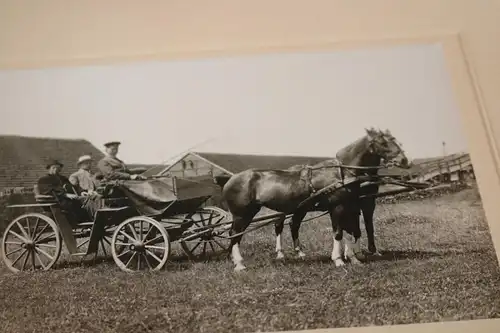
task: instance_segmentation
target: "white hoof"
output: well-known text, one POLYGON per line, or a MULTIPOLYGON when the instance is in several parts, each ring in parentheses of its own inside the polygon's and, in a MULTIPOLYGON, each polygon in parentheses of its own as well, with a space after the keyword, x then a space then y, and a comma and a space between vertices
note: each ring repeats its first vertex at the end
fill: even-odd
POLYGON ((306 254, 304 252, 300 251, 297 253, 298 258, 302 258, 302 259, 306 257, 306 254))
POLYGON ((279 260, 284 259, 285 257, 283 253, 284 252, 278 251, 277 254, 276 259, 279 260))
POLYGON ((242 264, 237 264, 234 269, 235 272, 237 272, 245 270, 247 268, 242 264))
POLYGON ((341 259, 333 259, 332 257, 332 261, 333 260, 336 267, 341 267, 345 266, 345 262, 341 259))

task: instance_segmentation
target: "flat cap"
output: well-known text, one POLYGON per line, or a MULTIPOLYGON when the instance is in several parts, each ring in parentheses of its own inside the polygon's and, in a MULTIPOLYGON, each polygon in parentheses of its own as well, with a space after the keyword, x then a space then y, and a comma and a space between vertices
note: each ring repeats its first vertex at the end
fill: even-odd
POLYGON ((107 148, 113 146, 118 146, 122 143, 118 141, 109 141, 111 142, 107 142, 103 145, 107 148))

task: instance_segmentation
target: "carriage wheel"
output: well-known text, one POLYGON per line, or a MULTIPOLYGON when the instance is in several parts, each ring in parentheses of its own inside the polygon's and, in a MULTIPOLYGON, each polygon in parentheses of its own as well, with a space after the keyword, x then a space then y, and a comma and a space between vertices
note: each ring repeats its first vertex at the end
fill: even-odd
MULTIPOLYGON (((229 238, 218 237, 228 233, 230 224, 224 224, 220 226, 211 229, 205 233, 201 234, 199 238, 186 241, 181 240, 180 244, 185 253, 190 259, 203 258, 208 258, 207 254, 211 252, 217 254, 226 253, 229 248, 230 242, 229 238)), ((193 226, 185 233, 189 235, 190 230, 193 234, 197 233, 196 229, 205 226, 216 225, 226 220, 229 214, 225 211, 217 207, 205 207, 197 211, 186 216, 186 220, 193 222, 193 226)))
POLYGON ((47 216, 37 213, 28 213, 18 217, 9 224, 5 230, 2 241, 2 259, 10 271, 15 272, 30 270, 49 270, 57 261, 61 253, 62 245, 59 229, 55 222, 47 216))
POLYGON ((171 246, 169 236, 164 227, 158 222, 151 218, 143 216, 129 218, 121 223, 115 230, 111 243, 111 250, 113 258, 115 262, 121 270, 129 272, 139 271, 145 269, 152 271, 157 271, 163 268, 171 252, 171 246))

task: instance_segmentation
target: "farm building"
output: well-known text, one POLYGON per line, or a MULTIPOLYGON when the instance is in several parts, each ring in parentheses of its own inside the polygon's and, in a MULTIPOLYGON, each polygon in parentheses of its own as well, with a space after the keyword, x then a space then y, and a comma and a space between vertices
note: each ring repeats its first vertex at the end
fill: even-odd
POLYGON ((445 182, 463 181, 467 181, 475 178, 474 171, 471 159, 469 153, 455 153, 457 154, 452 154, 442 157, 419 159, 415 160, 416 167, 419 169, 411 180, 418 181, 445 182))
MULTIPOLYGON (((0 192, 4 193, 17 189, 31 189, 36 180, 46 173, 46 163, 48 159, 55 158, 61 161, 64 165, 63 174, 68 175, 77 170, 76 162, 79 156, 86 154, 91 155, 94 159, 94 167, 98 160, 105 155, 89 141, 82 139, 71 139, 51 138, 29 137, 13 135, 0 135, 0 192)), ((151 167, 151 165, 143 165, 135 164, 128 167, 151 167)))
POLYGON ((144 174, 148 176, 159 175, 175 176, 178 177, 189 178, 209 175, 215 177, 224 176, 228 176, 250 168, 266 168, 285 169, 298 164, 314 164, 332 157, 282 156, 284 155, 258 155, 242 154, 222 153, 200 152, 189 151, 175 160, 169 165, 162 168, 155 167, 144 174))

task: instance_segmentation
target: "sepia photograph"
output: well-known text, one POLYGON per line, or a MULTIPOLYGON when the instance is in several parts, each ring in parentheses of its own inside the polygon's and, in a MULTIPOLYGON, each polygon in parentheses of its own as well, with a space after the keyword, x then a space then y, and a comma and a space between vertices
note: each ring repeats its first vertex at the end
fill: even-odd
POLYGON ((183 60, 126 62, 121 64, 0 70, 0 242, 0 298, 8 301, 0 303, 0 332, 257 332, 374 326, 500 318, 500 269, 485 214, 462 121, 441 45, 424 43, 340 51, 290 52, 183 60))

